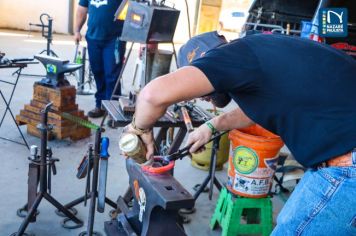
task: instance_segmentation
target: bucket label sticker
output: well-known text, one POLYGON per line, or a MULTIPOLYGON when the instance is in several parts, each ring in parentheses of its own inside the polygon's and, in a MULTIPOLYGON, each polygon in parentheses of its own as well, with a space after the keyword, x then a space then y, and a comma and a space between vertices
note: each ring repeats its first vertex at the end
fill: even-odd
POLYGON ((238 172, 242 174, 249 174, 256 170, 256 169, 258 165, 259 158, 255 151, 250 148, 243 146, 239 146, 234 150, 233 157, 233 163, 236 170, 238 172))
POLYGON ((233 187, 233 190, 237 193, 242 193, 252 195, 263 195, 268 194, 270 188, 271 182, 271 178, 267 178, 259 179, 249 178, 242 176, 236 175, 233 187))

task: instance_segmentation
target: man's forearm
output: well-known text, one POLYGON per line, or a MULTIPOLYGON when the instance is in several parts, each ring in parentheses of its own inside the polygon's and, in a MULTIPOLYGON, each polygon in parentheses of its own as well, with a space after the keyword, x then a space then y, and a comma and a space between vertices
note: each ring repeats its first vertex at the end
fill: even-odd
POLYGON ((229 130, 246 127, 255 123, 245 115, 243 111, 239 108, 238 108, 234 110, 223 114, 212 119, 211 122, 215 128, 216 130, 221 131, 229 130))
POLYGON ((76 18, 75 25, 74 29, 75 33, 80 32, 81 29, 85 22, 87 18, 87 8, 80 6, 79 5, 76 13, 76 18))
POLYGON ((154 123, 162 116, 163 116, 168 106, 178 102, 190 100, 197 97, 200 97, 213 91, 213 87, 212 86, 204 74, 197 68, 191 66, 183 67, 176 71, 153 80, 142 89, 138 97, 135 112, 135 126, 142 129, 147 129, 153 127, 154 123))
POLYGON ((135 115, 135 124, 138 128, 145 129, 151 128, 153 127, 155 122, 162 116, 163 116, 165 112, 167 107, 163 105, 153 104, 145 100, 141 98, 137 100, 135 115))

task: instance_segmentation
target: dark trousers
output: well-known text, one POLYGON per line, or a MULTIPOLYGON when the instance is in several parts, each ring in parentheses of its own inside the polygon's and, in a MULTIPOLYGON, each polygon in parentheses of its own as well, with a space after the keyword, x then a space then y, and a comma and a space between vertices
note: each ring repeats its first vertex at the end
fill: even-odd
MULTIPOLYGON (((90 65, 96 82, 97 90, 95 95, 96 101, 96 107, 101 108, 101 100, 109 100, 112 95, 114 88, 122 68, 126 46, 126 42, 121 41, 117 38, 110 40, 95 40, 87 38, 89 58, 90 65)), ((117 95, 121 95, 121 85, 118 90, 117 95)))

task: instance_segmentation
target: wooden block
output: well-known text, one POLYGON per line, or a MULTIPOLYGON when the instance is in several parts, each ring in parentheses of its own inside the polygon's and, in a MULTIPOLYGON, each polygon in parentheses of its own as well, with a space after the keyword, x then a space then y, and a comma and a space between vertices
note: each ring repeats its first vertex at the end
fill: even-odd
MULTIPOLYGON (((73 122, 66 119, 59 114, 51 112, 49 112, 48 115, 49 120, 51 120, 62 121, 60 122, 56 122, 56 124, 63 126, 68 126, 73 125, 73 122)), ((40 114, 41 110, 41 108, 39 108, 29 105, 25 105, 25 109, 23 110, 31 112, 35 114, 40 114)), ((75 111, 68 112, 66 113, 79 117, 84 117, 84 111, 80 110, 73 110, 75 111)))
POLYGON ((79 128, 78 129, 76 132, 72 133, 72 136, 71 134, 70 139, 74 141, 89 137, 91 136, 91 130, 87 128, 83 127, 79 128))
POLYGON ((29 134, 40 137, 40 131, 36 128, 41 119, 41 110, 50 102, 54 102, 51 108, 56 112, 48 112, 48 124, 53 125, 53 129, 48 132, 50 136, 49 139, 57 138, 59 139, 70 138, 73 140, 77 140, 88 137, 91 135, 90 129, 83 127, 76 123, 61 116, 60 112, 65 112, 88 121, 88 117, 86 117, 83 110, 78 110, 78 106, 75 102, 76 91, 74 86, 69 86, 57 88, 51 88, 36 84, 34 86, 33 98, 29 105, 25 105, 23 110, 21 110, 19 115, 16 116, 16 120, 19 125, 27 124, 27 130, 29 134))
POLYGON ((16 118, 18 123, 21 124, 31 124, 29 125, 35 126, 39 123, 38 120, 36 120, 26 117, 22 115, 18 115, 16 118))
POLYGON ((28 124, 22 120, 22 116, 20 115, 16 115, 16 119, 15 117, 17 124, 20 126, 28 124))
POLYGON ((63 87, 55 88, 46 87, 41 85, 35 84, 34 86, 33 99, 45 103, 53 102, 53 105, 57 107, 63 107, 68 106, 75 103, 76 94, 76 90, 74 86, 67 86, 63 87))
MULTIPOLYGON (((27 133, 34 136, 39 138, 41 137, 41 133, 40 132, 37 128, 37 126, 35 126, 28 124, 27 127, 27 133)), ((48 140, 53 140, 55 137, 52 131, 50 131, 46 134, 48 134, 48 140)))
MULTIPOLYGON (((53 106, 50 108, 56 111, 65 112, 67 112, 77 110, 78 110, 78 105, 76 104, 72 104, 70 105, 64 106, 59 107, 53 106)), ((44 103, 36 100, 31 100, 30 104, 31 106, 43 109, 46 105, 48 103, 44 103)))

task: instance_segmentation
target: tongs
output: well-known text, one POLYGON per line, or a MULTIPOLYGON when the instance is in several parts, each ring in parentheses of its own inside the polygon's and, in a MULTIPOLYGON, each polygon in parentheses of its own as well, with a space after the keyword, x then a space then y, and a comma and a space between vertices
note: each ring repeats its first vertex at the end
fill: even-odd
MULTIPOLYGON (((162 161, 168 164, 170 161, 174 161, 182 158, 189 154, 189 150, 192 146, 192 144, 191 144, 171 154, 164 156, 162 161)), ((227 130, 216 135, 209 140, 205 145, 219 138, 228 132, 227 130)))

